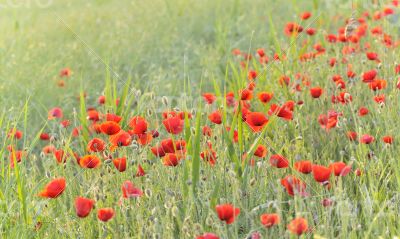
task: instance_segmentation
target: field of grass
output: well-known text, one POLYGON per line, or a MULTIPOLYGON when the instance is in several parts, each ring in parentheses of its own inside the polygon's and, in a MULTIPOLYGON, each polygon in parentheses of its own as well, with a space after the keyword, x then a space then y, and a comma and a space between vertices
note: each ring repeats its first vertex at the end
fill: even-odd
POLYGON ((400 113, 400 5, 399 1, 289 0, 92 0, 19 0, 0 3, 0 129, 0 156, 0 238, 252 238, 397 238, 400 234, 400 169, 398 140, 400 133, 397 125, 400 113), (107 222, 103 208, 112 209, 113 214, 107 222))

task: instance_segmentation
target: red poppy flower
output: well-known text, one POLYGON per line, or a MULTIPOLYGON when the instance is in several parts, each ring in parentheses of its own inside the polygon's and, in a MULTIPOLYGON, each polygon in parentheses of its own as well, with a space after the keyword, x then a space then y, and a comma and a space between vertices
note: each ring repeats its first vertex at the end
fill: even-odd
POLYGON ((105 147, 105 142, 102 140, 98 138, 95 138, 88 142, 87 149, 88 152, 100 152, 104 151, 105 147))
POLYGON ((239 215, 240 211, 240 209, 239 208, 235 208, 233 205, 229 204, 224 204, 220 205, 217 205, 216 207, 216 211, 220 220, 226 222, 226 224, 232 224, 237 216, 239 215))
POLYGON ((79 164, 80 162, 80 166, 84 168, 88 168, 90 169, 99 167, 101 164, 101 160, 95 155, 86 155, 81 158, 79 164))
POLYGON ((350 141, 355 141, 357 138, 357 133, 353 131, 348 131, 347 134, 348 139, 352 140, 350 141))
POLYGON ((113 163, 116 168, 119 172, 124 172, 126 169, 126 157, 120 157, 122 158, 117 158, 113 159, 113 163))
POLYGON ((326 37, 327 42, 332 43, 336 43, 337 41, 337 36, 333 34, 328 34, 326 37))
POLYGON ((207 104, 214 104, 212 103, 216 100, 216 96, 214 94, 210 93, 204 93, 203 96, 203 98, 207 104))
POLYGON ((385 88, 386 88, 387 84, 386 80, 380 79, 377 79, 373 80, 373 81, 369 83, 369 88, 374 91, 381 90, 385 88))
POLYGON ((369 144, 373 142, 375 138, 373 136, 366 134, 365 134, 361 136, 360 141, 361 143, 365 144, 369 144))
POLYGON ((153 139, 153 137, 151 133, 145 133, 147 134, 134 135, 133 137, 139 144, 140 145, 145 145, 150 144, 153 139))
POLYGON ((147 130, 148 124, 146 120, 142 117, 138 116, 134 116, 136 117, 131 118, 129 124, 130 128, 131 127, 133 135, 134 134, 144 134, 147 130))
POLYGON ((332 67, 335 66, 336 62, 337 64, 337 59, 333 57, 333 59, 332 57, 329 61, 329 65, 332 67))
POLYGON ((289 167, 289 162, 286 158, 281 155, 277 154, 275 154, 271 156, 269 161, 271 165, 271 166, 279 168, 285 168, 289 167))
POLYGON ((312 168, 312 170, 314 178, 316 181, 321 183, 329 181, 330 176, 331 174, 331 170, 330 168, 319 165, 313 165, 312 168))
POLYGON ((211 148, 211 146, 209 146, 209 148, 206 150, 200 153, 200 157, 205 161, 211 164, 212 166, 215 165, 217 157, 217 155, 215 151, 211 148))
POLYGON ((383 12, 385 16, 389 15, 394 14, 394 10, 393 9, 389 7, 385 7, 383 10, 383 12))
POLYGON ((61 70, 60 71, 59 76, 62 77, 69 77, 73 74, 72 73, 71 69, 67 67, 68 68, 65 68, 61 70))
POLYGON ((264 104, 266 104, 271 101, 271 100, 273 97, 273 93, 264 92, 260 92, 258 95, 259 100, 264 104))
POLYGON ((89 126, 89 130, 90 134, 94 133, 98 134, 102 133, 101 128, 101 124, 97 123, 98 122, 94 122, 89 126))
POLYGON ((304 174, 308 174, 312 172, 312 165, 311 161, 306 160, 304 161, 299 161, 294 163, 294 168, 298 171, 304 174))
POLYGON ((10 158, 10 167, 13 168, 15 167, 14 162, 18 162, 17 163, 21 162, 22 158, 22 157, 26 155, 25 151, 19 150, 15 150, 13 147, 10 151, 9 160, 10 158))
POLYGON ((219 111, 217 110, 213 112, 208 116, 208 118, 212 123, 217 124, 221 124, 222 122, 222 113, 219 111))
POLYGON ((290 196, 298 195, 303 197, 308 196, 308 193, 306 191, 306 184, 302 181, 294 176, 290 175, 289 175, 282 179, 281 180, 281 185, 284 186, 287 192, 290 196))
POLYGON ((278 105, 274 104, 272 104, 268 112, 269 115, 273 115, 274 114, 281 118, 285 119, 286 120, 292 120, 293 118, 293 113, 290 109, 290 108, 285 106, 279 107, 278 105))
POLYGON ((346 176, 351 170, 351 166, 347 166, 344 162, 335 162, 330 164, 329 167, 333 172, 335 176, 346 176))
POLYGON ((115 213, 113 209, 111 208, 101 208, 100 210, 99 208, 97 215, 98 219, 104 222, 106 222, 112 219, 115 213))
POLYGON ((246 114, 246 122, 251 129, 255 132, 260 132, 268 122, 268 119, 263 113, 259 112, 250 112, 246 114))
POLYGON ((303 31, 303 27, 297 24, 297 23, 296 23, 291 22, 287 23, 285 27, 284 32, 287 36, 297 35, 297 34, 302 32, 303 31))
POLYGON ((356 76, 356 73, 350 70, 348 71, 347 72, 347 77, 352 79, 353 78, 356 76))
POLYGON ((373 81, 377 75, 377 71, 375 70, 370 70, 372 71, 365 72, 363 75, 363 82, 365 83, 369 83, 373 81))
POLYGON ((320 87, 315 87, 310 89, 310 93, 313 98, 319 98, 323 92, 323 89, 320 87))
POLYGON ((252 99, 253 95, 252 91, 249 89, 244 89, 239 92, 240 98, 242 100, 247 101, 252 99))
POLYGON ((288 86, 290 82, 290 78, 291 77, 287 76, 284 75, 280 77, 279 80, 279 84, 282 86, 286 85, 287 86, 288 86))
POLYGON ((175 151, 175 147, 174 143, 172 139, 166 139, 162 141, 160 146, 155 146, 151 148, 152 153, 156 156, 161 157, 165 156, 166 153, 174 153, 175 151))
POLYGON ((133 183, 127 180, 123 183, 121 188, 123 193, 123 198, 133 198, 140 197, 144 194, 143 193, 140 189, 135 187, 133 183))
POLYGON ((306 20, 310 18, 311 17, 311 13, 309 12, 305 12, 301 14, 301 18, 302 20, 306 20))
POLYGON ((205 234, 196 237, 196 239, 218 239, 220 238, 216 235, 212 233, 203 233, 205 234))
POLYGON ((91 121, 94 121, 95 122, 100 120, 100 116, 98 112, 95 110, 89 110, 87 113, 87 119, 91 121))
POLYGON ((394 141, 392 136, 387 135, 387 136, 382 137, 382 141, 387 144, 392 144, 393 142, 394 141))
POLYGON ((338 96, 332 95, 332 103, 339 103, 346 104, 352 101, 353 98, 352 97, 349 93, 345 92, 342 92, 337 95, 338 96))
POLYGON ((397 64, 395 67, 395 72, 396 74, 400 74, 400 64, 397 64))
POLYGON ((62 120, 60 123, 63 128, 67 128, 71 123, 70 120, 62 120))
POLYGON ((205 125, 202 129, 202 134, 205 136, 211 137, 212 133, 212 130, 209 126, 205 125))
POLYGON ((42 150, 43 153, 46 154, 52 153, 56 151, 56 148, 52 145, 47 145, 43 147, 42 150))
POLYGON ((139 163, 136 174, 134 175, 137 177, 141 177, 146 175, 145 171, 144 170, 140 164, 139 163))
POLYGON ((269 228, 280 223, 280 219, 279 215, 274 213, 275 214, 262 214, 260 217, 261 224, 265 226, 267 228, 269 228))
POLYGON ((121 129, 117 122, 111 121, 106 121, 101 124, 100 127, 101 132, 102 132, 107 135, 112 135, 117 134, 121 129))
POLYGON ((8 137, 17 139, 21 139, 23 135, 22 131, 18 130, 14 128, 15 129, 10 130, 9 134, 8 132, 8 137))
POLYGON ((258 145, 256 151, 255 149, 254 155, 261 158, 265 157, 268 151, 267 148, 263 145, 258 145))
POLYGON ((164 120, 163 119, 163 124, 167 132, 173 134, 178 134, 182 132, 184 127, 184 120, 183 120, 178 116, 174 116, 176 117, 170 117, 164 120))
POLYGON ((56 107, 52 109, 48 112, 48 119, 51 120, 56 118, 60 119, 63 118, 63 112, 61 108, 57 107, 56 107))
POLYGON ((109 140, 113 146, 118 147, 123 146, 127 146, 131 144, 131 139, 132 141, 130 134, 122 130, 119 131, 119 132, 115 134, 110 136, 109 139, 109 140))
POLYGON ((83 218, 87 217, 91 211, 94 205, 94 200, 82 197, 77 197, 75 200, 75 207, 76 213, 78 217, 83 218))
POLYGON ((44 189, 39 194, 40 197, 55 198, 56 198, 62 194, 65 189, 66 186, 66 182, 64 178, 56 178, 47 184, 44 189))
POLYGON ((98 100, 98 103, 102 105, 106 103, 105 102, 106 99, 104 95, 100 95, 102 96, 99 96, 97 102, 98 100))
POLYGON ((380 104, 385 103, 385 95, 376 95, 378 96, 374 96, 374 98, 373 98, 376 103, 380 104))
POLYGON ((40 136, 40 140, 41 140, 45 141, 50 140, 50 135, 46 133, 41 133, 40 136))
POLYGON ((378 61, 379 61, 378 56, 378 54, 374 52, 367 52, 366 55, 369 60, 378 61))
POLYGON ((306 29, 306 34, 310 36, 312 36, 316 33, 316 29, 314 28, 310 28, 306 29))
POLYGON ((112 121, 118 123, 122 120, 122 117, 119 116, 115 114, 107 113, 106 116, 106 120, 108 121, 112 121))
POLYGON ((256 79, 258 74, 257 73, 255 70, 250 70, 248 73, 248 78, 249 80, 253 80, 256 79))
POLYGON ((287 227, 290 232, 299 236, 308 231, 308 223, 306 219, 300 217, 294 219, 289 223, 287 227))
POLYGON ((230 107, 234 107, 236 104, 235 97, 233 92, 228 92, 225 97, 227 106, 230 107))
POLYGON ((359 110, 358 116, 359 115, 360 116, 364 116, 368 114, 369 112, 369 110, 367 108, 363 107, 362 106, 359 110))
POLYGON ((151 133, 153 138, 158 138, 159 136, 159 132, 156 130, 151 130, 150 133, 151 133))
POLYGON ((54 156, 56 159, 58 163, 65 163, 67 158, 67 156, 65 154, 64 150, 60 149, 61 150, 56 150, 56 148, 53 152, 54 156))
POLYGON ((316 43, 313 47, 316 51, 320 53, 324 53, 326 50, 320 43, 316 43))
POLYGON ((166 166, 170 166, 174 167, 178 165, 180 161, 180 158, 174 153, 167 153, 163 158, 163 164, 166 166))
POLYGON ((257 48, 257 53, 259 56, 260 57, 264 57, 265 55, 265 50, 263 48, 259 48, 258 50, 257 48))
POLYGON ((76 127, 73 129, 71 134, 73 135, 71 136, 78 137, 82 129, 82 126, 77 126, 79 127, 76 127))

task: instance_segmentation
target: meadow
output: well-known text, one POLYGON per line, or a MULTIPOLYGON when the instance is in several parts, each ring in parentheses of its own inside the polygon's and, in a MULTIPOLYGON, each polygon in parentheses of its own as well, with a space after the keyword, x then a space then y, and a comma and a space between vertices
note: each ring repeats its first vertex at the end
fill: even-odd
POLYGON ((153 0, 149 1, 125 0, 26 0, 14 1, 8 0, 0 4, 0 129, 0 156, 0 238, 188 238, 205 239, 228 238, 397 238, 400 234, 400 171, 398 139, 400 134, 398 127, 400 87, 400 2, 396 0, 369 1, 315 0, 153 0))

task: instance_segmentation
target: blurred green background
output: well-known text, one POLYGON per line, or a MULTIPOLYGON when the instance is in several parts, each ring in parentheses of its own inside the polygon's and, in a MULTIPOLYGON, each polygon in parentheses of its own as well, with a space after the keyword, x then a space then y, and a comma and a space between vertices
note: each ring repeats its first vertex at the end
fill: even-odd
POLYGON ((332 14, 329 10, 333 7, 351 13, 351 1, 284 0, 277 1, 255 0, 94 0, 90 1, 76 0, 5 0, 0 6, 1 12, 0 31, 0 93, 3 107, 9 108, 10 104, 18 106, 28 97, 38 111, 62 104, 65 107, 76 103, 74 98, 82 87, 88 94, 88 100, 95 99, 101 92, 104 81, 106 68, 105 63, 111 66, 120 85, 131 75, 134 81, 134 86, 145 91, 154 91, 158 95, 179 95, 183 90, 182 82, 187 79, 193 88, 197 88, 202 78, 205 89, 209 85, 211 76, 222 82, 227 60, 233 48, 253 51, 259 47, 265 47, 270 56, 275 50, 272 43, 273 36, 269 30, 270 20, 275 24, 277 38, 283 38, 283 26, 289 21, 294 21, 302 11, 308 10, 319 16, 318 21, 322 21, 332 14), (64 89, 57 86, 59 70, 65 67, 71 67, 74 76, 67 80, 64 89))

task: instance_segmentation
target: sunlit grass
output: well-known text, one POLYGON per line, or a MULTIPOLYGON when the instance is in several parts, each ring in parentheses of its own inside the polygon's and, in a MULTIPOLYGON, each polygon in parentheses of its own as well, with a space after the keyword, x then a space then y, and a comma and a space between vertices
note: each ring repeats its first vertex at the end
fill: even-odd
MULTIPOLYGON (((367 42, 380 57, 381 63, 366 60, 364 51, 345 56, 358 76, 353 81, 346 77, 348 65, 342 62, 342 47, 348 43, 328 44, 325 39, 326 34, 335 33, 353 11, 347 1, 295 1, 214 1, 210 0, 198 1, 100 1, 56 1, 45 9, 37 7, 1 9, 5 19, 0 24, 0 63, 0 89, 2 108, 0 119, 1 136, 0 153, 2 157, 0 187, 1 237, 10 238, 76 237, 89 238, 193 238, 209 231, 223 238, 246 238, 256 231, 266 238, 294 238, 287 229, 289 222, 296 217, 306 218, 311 230, 302 237, 329 238, 393 238, 400 235, 398 224, 400 179, 397 140, 400 134, 397 124, 399 91, 396 87, 398 76, 394 72, 399 52, 398 48, 387 49, 379 40, 371 36, 361 39, 361 46, 367 42), (105 135, 91 135, 92 122, 87 119, 87 109, 93 107, 103 113, 114 113, 123 117, 120 126, 127 131, 130 117, 143 116, 149 123, 149 130, 159 130, 160 136, 147 145, 141 146, 135 141, 129 146, 107 151, 115 157, 127 157, 127 171, 119 173, 110 160, 104 160, 98 169, 85 169, 78 166, 74 154, 85 156, 87 142, 95 136, 109 142, 105 135), (240 91, 248 85, 248 70, 258 71, 251 110, 262 112, 270 118, 261 132, 254 133, 242 119, 242 104, 235 110, 227 105, 225 95, 232 91, 238 101, 240 91), (311 160, 314 164, 325 165, 341 160, 352 167, 351 173, 344 177, 331 177, 331 190, 316 182, 311 175, 302 175, 294 169, 294 161, 311 160), (153 155, 150 149, 165 138, 186 140, 186 156, 177 167, 166 167, 161 159, 153 155), (183 132, 178 135, 168 135, 162 123, 163 111, 184 111, 193 115, 185 114, 183 132), (325 90, 319 99, 311 98, 308 86, 302 85, 302 92, 278 83, 281 76, 286 75, 295 83, 297 72, 308 78, 312 87, 320 86, 325 90), (290 197, 279 181, 287 175, 295 175, 306 183, 309 197, 290 197), (66 190, 56 199, 43 199, 37 195, 49 181, 58 177, 66 177, 66 190), (272 103, 280 105, 290 100, 304 102, 295 106, 294 120, 288 121, 267 113, 272 103), (370 90, 360 79, 362 72, 379 68, 379 78, 387 80, 387 88, 376 92, 370 90), (346 104, 333 104, 330 97, 342 92, 330 78, 338 73, 342 76, 354 101, 346 104), (241 210, 234 223, 227 225, 218 218, 214 207, 224 203, 232 203, 241 210), (292 21, 319 29, 315 36, 303 35, 288 37, 283 34, 285 24, 292 21), (78 196, 95 199, 95 208, 87 218, 77 218, 73 201, 78 196), (317 118, 332 109, 343 114, 336 127, 328 131, 321 128, 317 118), (141 198, 122 199, 121 184, 128 179, 145 192, 141 198), (63 107, 64 117, 72 123, 67 129, 61 127, 60 120, 47 120, 47 111, 54 107, 63 107), (299 62, 299 56, 313 50, 313 45, 319 42, 326 48, 326 53, 308 62, 299 62), (282 221, 277 226, 267 229, 259 222, 262 213, 278 213, 282 221), (345 135, 348 131, 375 136, 375 141, 369 145, 349 141, 345 135), (64 164, 58 163, 53 154, 44 154, 41 149, 49 144, 65 152, 68 161, 64 164), (282 154, 289 160, 289 167, 281 170, 271 166, 269 159, 272 154, 282 154), (97 208, 114 207, 115 217, 107 223, 97 220, 97 208), (216 153, 216 163, 213 167, 199 156, 209 149, 208 142, 216 153), (257 94, 262 91, 274 92, 273 101, 265 105, 258 101, 257 94), (222 125, 211 124, 207 115, 218 109, 222 112, 222 125), (257 48, 264 48, 270 61, 266 66, 259 63, 256 54, 257 48), (259 143, 269 149, 266 158, 252 158, 259 143), (213 92, 217 100, 208 106, 200 95, 205 92, 213 92), (14 128, 21 130, 24 136, 19 140, 6 136, 14 128), (72 77, 60 79, 59 71, 65 67, 72 68, 72 77), (17 163, 15 152, 8 149, 9 144, 24 152, 21 162, 17 163), (313 18, 302 23, 298 16, 304 11, 313 12, 313 18), (385 93, 386 105, 375 103, 372 97, 385 93), (232 49, 253 55, 252 59, 232 55, 232 49), (203 125, 211 126, 213 133, 211 137, 202 136, 203 125), (363 106, 369 109, 369 115, 360 118, 357 110, 363 106), (389 145, 381 141, 384 135, 394 136, 394 143, 389 145), (143 166, 147 176, 135 177, 138 165, 143 166), (50 142, 39 140, 42 132, 50 133, 50 142), (323 199, 330 199, 335 203, 328 208, 322 205, 323 199), (70 133, 74 127, 82 127, 77 138, 70 133), (332 56, 338 60, 334 68, 327 65, 332 56), (99 95, 107 97, 104 105, 97 104, 99 95), (287 60, 273 61, 275 53, 287 60), (362 170, 360 177, 355 174, 356 168, 362 170), (60 80, 64 80, 65 86, 59 87, 60 80), (237 143, 233 131, 237 130, 237 143)), ((394 17, 377 21, 367 20, 370 27, 380 26, 397 41, 399 37, 394 17)), ((358 15, 368 9, 372 14, 384 5, 359 4, 358 15)))

